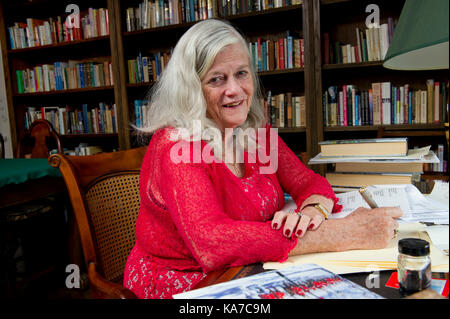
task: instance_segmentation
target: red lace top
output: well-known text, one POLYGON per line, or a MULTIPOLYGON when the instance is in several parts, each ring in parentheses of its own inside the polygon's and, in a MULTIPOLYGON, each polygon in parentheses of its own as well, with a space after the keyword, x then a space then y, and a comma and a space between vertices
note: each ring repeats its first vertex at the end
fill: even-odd
MULTIPOLYGON (((221 160, 209 164, 203 160, 176 164, 171 158, 171 148, 177 143, 184 143, 188 147, 196 142, 171 141, 169 137, 174 128, 165 128, 154 133, 142 164, 140 180, 141 205, 136 227, 137 242, 128 259, 124 276, 124 285, 130 289, 140 298, 170 298, 175 294, 192 289, 208 272, 227 267, 270 261, 286 261, 289 252, 297 243, 297 238, 288 239, 278 230, 272 230, 270 221, 274 213, 284 206, 284 192, 290 194, 299 207, 311 194, 319 194, 334 200, 334 211, 340 210, 336 198, 326 179, 306 168, 297 157, 278 136, 278 168, 275 174, 260 174, 261 161, 250 161, 247 153, 245 157, 245 176, 241 178, 236 177, 221 160)), ((210 146, 201 140, 201 150, 210 146)), ((195 154, 191 148, 190 160, 195 154)))

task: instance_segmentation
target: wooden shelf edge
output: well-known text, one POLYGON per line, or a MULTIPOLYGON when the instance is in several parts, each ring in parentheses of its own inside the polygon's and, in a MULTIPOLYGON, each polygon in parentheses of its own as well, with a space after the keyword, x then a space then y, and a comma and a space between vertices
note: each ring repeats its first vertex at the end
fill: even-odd
POLYGON ((283 74, 292 73, 299 73, 304 72, 304 68, 289 68, 287 69, 276 70, 264 71, 260 71, 258 72, 258 76, 263 77, 267 76, 283 74))
POLYGON ((323 64, 322 66, 322 70, 335 70, 350 69, 356 68, 377 67, 382 67, 383 63, 383 61, 371 61, 369 62, 348 63, 328 64, 323 64))
POLYGON ((330 132, 353 131, 377 131, 380 127, 384 127, 386 131, 387 130, 399 130, 397 131, 406 130, 421 130, 425 131, 430 130, 442 130, 444 134, 444 122, 439 124, 409 124, 387 125, 372 125, 366 126, 368 125, 362 126, 334 126, 324 127, 324 132, 330 132))
POLYGON ((277 128, 279 133, 299 133, 306 132, 306 127, 302 127, 288 128, 279 128, 275 127, 273 128, 277 128))
POLYGON ((81 133, 79 134, 64 134, 59 136, 62 138, 69 138, 67 139, 74 138, 113 138, 118 137, 118 133, 100 133, 96 134, 92 133, 81 133))
POLYGON ((225 19, 231 20, 244 18, 263 15, 267 15, 277 13, 288 11, 292 11, 300 9, 302 9, 303 5, 304 4, 300 4, 296 5, 292 5, 278 8, 274 8, 246 13, 244 13, 232 15, 223 16, 219 14, 219 17, 225 19))
POLYGON ((15 54, 28 53, 33 51, 42 50, 52 49, 57 48, 74 46, 86 43, 91 43, 96 41, 109 40, 110 36, 111 35, 107 35, 105 36, 93 37, 93 38, 78 40, 67 42, 63 42, 51 44, 50 45, 38 46, 24 48, 16 49, 8 49, 7 53, 12 55, 15 54))
POLYGON ((93 91, 100 91, 104 90, 105 91, 114 89, 114 86, 102 86, 100 87, 91 87, 75 89, 59 90, 46 91, 42 92, 24 93, 15 93, 14 92, 13 97, 25 97, 40 96, 57 95, 62 94, 83 93, 93 91))
MULTIPOLYGON (((292 11, 297 10, 302 8, 304 6, 301 4, 299 5, 294 5, 277 8, 270 9, 257 11, 252 12, 233 15, 223 16, 219 14, 217 18, 229 20, 239 19, 244 18, 263 15, 268 15, 288 11, 292 11)), ((182 29, 187 28, 202 20, 198 20, 200 21, 196 21, 174 24, 167 25, 165 26, 161 26, 134 31, 124 31, 123 34, 124 37, 129 37, 134 35, 138 35, 148 33, 158 32, 177 29, 182 29)))

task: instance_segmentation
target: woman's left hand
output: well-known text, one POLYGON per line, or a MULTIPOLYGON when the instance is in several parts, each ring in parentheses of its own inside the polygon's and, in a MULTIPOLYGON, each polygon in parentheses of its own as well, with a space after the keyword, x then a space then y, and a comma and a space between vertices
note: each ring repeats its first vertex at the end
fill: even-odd
POLYGON ((272 222, 272 228, 278 230, 284 222, 283 233, 286 237, 290 238, 294 236, 302 238, 308 230, 316 230, 321 224, 325 219, 323 215, 313 207, 307 207, 302 210, 300 214, 293 211, 279 211, 275 213, 272 222))

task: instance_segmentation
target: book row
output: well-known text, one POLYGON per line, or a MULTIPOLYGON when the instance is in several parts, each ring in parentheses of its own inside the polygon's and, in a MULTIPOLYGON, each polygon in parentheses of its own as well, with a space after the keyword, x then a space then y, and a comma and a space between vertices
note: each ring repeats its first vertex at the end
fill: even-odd
POLYGON ((340 42, 341 41, 331 39, 329 33, 327 32, 323 34, 323 63, 325 64, 336 63, 353 63, 377 61, 382 61, 386 54, 390 44, 395 27, 395 23, 392 17, 389 17, 386 23, 379 25, 380 26, 372 24, 369 28, 361 29, 358 27, 355 28, 355 32, 356 36, 353 44, 340 42))
POLYGON ((149 56, 144 56, 139 52, 138 56, 134 59, 127 60, 128 72, 128 80, 130 84, 139 83, 156 82, 169 61, 172 52, 160 52, 154 53, 149 56))
MULTIPOLYGON (((249 48, 253 61, 255 70, 260 71, 266 71, 287 69, 296 68, 300 68, 304 66, 304 44, 303 39, 296 39, 288 34, 286 38, 282 38, 275 40, 263 40, 260 38, 255 42, 248 42, 249 48)), ((149 56, 143 56, 140 51, 136 59, 127 59, 128 75, 128 80, 130 84, 153 82, 157 81, 168 62, 172 52, 159 52, 153 53, 149 56)))
POLYGON ((59 16, 55 18, 50 17, 46 20, 31 18, 27 18, 25 22, 17 22, 12 26, 8 27, 9 40, 11 49, 16 49, 41 46, 90 38, 109 35, 109 30, 108 9, 104 8, 95 9, 90 8, 80 14, 73 13, 65 16, 59 16))
POLYGON ((91 61, 85 62, 70 60, 67 62, 55 62, 52 64, 46 64, 37 66, 23 70, 16 70, 17 90, 18 94, 26 93, 44 92, 58 90, 78 89, 80 88, 110 86, 113 85, 112 63, 108 61, 98 62, 91 61))
POLYGON ((282 128, 287 128, 306 127, 306 114, 305 97, 296 95, 289 92, 273 95, 270 90, 264 103, 264 110, 266 119, 273 127, 282 128))
POLYGON ((302 4, 302 0, 219 0, 219 9, 222 16, 226 16, 240 14, 271 9, 275 8, 279 8, 293 5, 297 5, 302 4))
POLYGON ((182 23, 198 21, 216 17, 216 0, 144 0, 136 7, 129 7, 126 11, 126 24, 127 32, 142 30, 163 26, 182 23))
POLYGON ((260 71, 283 70, 281 69, 299 68, 304 67, 304 39, 296 38, 290 35, 288 30, 286 37, 272 40, 265 40, 258 38, 256 42, 249 42, 249 49, 252 55, 255 70, 260 71))
POLYGON ((354 85, 330 86, 323 94, 322 106, 323 106, 324 123, 328 126, 350 126, 373 125, 414 124, 422 124, 443 123, 448 116, 448 82, 441 82, 430 79, 426 81, 426 90, 414 90, 407 84, 398 87, 389 82, 380 82, 371 84, 371 88, 367 90, 363 90, 354 85))
POLYGON ((133 105, 134 103, 135 123, 136 127, 140 128, 141 127, 146 127, 147 125, 146 118, 147 120, 147 113, 148 109, 150 106, 150 104, 148 100, 134 100, 133 105))
POLYGON ((79 107, 65 106, 27 107, 24 116, 25 129, 28 129, 33 121, 37 119, 45 119, 51 122, 56 131, 61 135, 72 134, 99 134, 118 133, 117 109, 115 104, 101 102, 96 106, 90 106, 87 104, 83 104, 79 107))

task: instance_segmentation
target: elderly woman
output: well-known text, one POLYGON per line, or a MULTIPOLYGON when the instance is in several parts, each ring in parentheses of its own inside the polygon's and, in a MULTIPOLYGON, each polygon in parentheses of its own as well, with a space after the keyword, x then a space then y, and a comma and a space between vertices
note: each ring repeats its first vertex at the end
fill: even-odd
POLYGON ((208 272, 226 267, 269 261, 284 261, 291 255, 315 252, 384 248, 393 236, 397 223, 395 219, 402 214, 398 209, 359 209, 346 218, 327 220, 330 213, 338 213, 340 207, 328 181, 304 166, 295 155, 265 122, 259 99, 258 81, 245 40, 233 27, 223 21, 207 20, 195 24, 180 39, 160 80, 153 88, 148 120, 149 126, 144 131, 154 133, 142 165, 140 181, 141 206, 136 227, 137 242, 128 259, 125 271, 124 284, 140 298, 170 298, 175 294, 192 289, 208 272), (246 143, 232 142, 247 129, 259 129, 263 134, 250 135, 246 143), (284 211, 284 192, 289 193, 298 205, 295 211, 284 211), (201 134, 195 134, 196 124, 200 125, 201 134), (245 155, 238 157, 239 150, 245 155), (265 158, 270 155, 270 164, 265 158))

